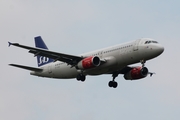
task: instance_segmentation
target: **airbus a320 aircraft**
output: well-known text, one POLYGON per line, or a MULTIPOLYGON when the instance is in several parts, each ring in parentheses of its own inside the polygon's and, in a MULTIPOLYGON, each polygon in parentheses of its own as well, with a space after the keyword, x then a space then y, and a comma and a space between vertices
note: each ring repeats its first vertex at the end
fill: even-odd
POLYGON ((164 51, 164 47, 157 42, 152 39, 148 38, 144 38, 129 42, 94 51, 87 53, 79 55, 73 55, 61 53, 57 52, 49 51, 46 45, 40 36, 35 37, 35 47, 31 47, 23 45, 17 43, 13 43, 9 42, 9 46, 13 45, 14 46, 26 49, 37 57, 38 68, 21 65, 13 64, 9 64, 9 65, 32 71, 29 73, 36 76, 53 78, 66 79, 75 78, 79 81, 85 81, 87 75, 94 75, 111 74, 113 78, 108 84, 110 88, 111 87, 116 88, 118 85, 115 79, 119 74, 123 74, 126 80, 136 80, 144 78, 149 74, 151 77, 154 73, 150 72, 146 66, 145 68, 145 62, 158 56, 164 51), (128 66, 133 64, 141 62, 142 66, 134 67, 128 66))

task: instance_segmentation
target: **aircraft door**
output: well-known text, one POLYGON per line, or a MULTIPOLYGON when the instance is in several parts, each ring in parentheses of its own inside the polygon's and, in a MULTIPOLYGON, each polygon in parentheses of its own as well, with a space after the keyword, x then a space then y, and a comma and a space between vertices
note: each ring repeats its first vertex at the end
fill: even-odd
POLYGON ((141 39, 139 39, 135 41, 133 46, 133 50, 136 51, 138 50, 138 47, 141 39))

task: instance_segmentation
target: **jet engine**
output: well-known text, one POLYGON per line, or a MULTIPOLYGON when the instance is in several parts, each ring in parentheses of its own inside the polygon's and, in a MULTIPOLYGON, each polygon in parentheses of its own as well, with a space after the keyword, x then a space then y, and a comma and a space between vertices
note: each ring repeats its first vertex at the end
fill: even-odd
POLYGON ((87 69, 88 69, 99 66, 101 62, 99 57, 97 56, 91 56, 86 58, 85 58, 78 63, 77 66, 78 69, 84 69, 82 70, 87 69))
POLYGON ((137 67, 135 68, 134 68, 128 72, 129 73, 124 74, 124 78, 127 80, 136 80, 146 77, 148 74, 149 73, 147 68, 145 67, 137 67))

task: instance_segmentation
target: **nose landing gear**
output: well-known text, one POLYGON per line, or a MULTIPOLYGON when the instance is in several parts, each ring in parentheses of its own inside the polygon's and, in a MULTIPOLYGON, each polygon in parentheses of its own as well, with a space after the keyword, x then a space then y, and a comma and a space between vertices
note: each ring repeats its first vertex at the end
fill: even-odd
MULTIPOLYGON (((141 64, 142 64, 142 68, 145 67, 146 60, 140 60, 141 64)), ((150 76, 151 77, 156 73, 149 72, 148 73, 150 76)))
POLYGON ((140 61, 142 65, 142 69, 145 65, 146 61, 144 60, 140 60, 140 61))

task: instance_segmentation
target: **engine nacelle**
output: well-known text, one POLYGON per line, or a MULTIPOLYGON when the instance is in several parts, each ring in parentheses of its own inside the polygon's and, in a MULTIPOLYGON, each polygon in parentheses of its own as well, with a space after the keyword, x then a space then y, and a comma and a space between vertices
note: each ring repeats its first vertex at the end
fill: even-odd
POLYGON ((88 69, 99 66, 101 62, 99 57, 97 56, 92 56, 85 58, 78 63, 77 66, 78 69, 88 69))
POLYGON ((148 69, 145 67, 141 68, 143 67, 138 67, 134 68, 124 75, 124 78, 127 80, 136 80, 146 77, 148 74, 148 69))

